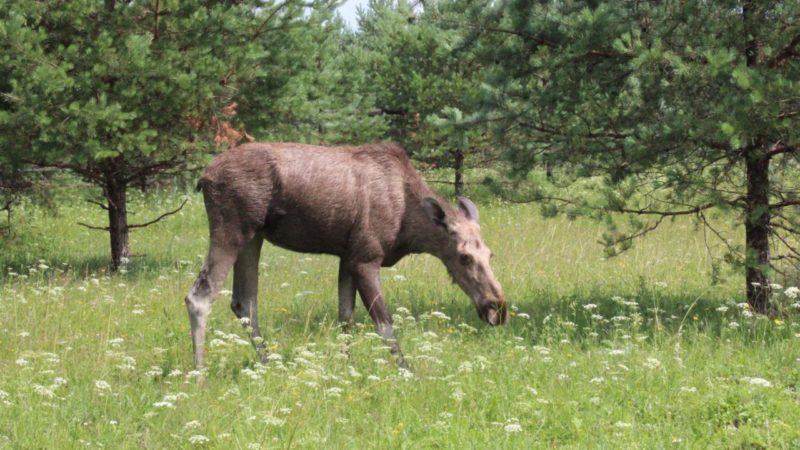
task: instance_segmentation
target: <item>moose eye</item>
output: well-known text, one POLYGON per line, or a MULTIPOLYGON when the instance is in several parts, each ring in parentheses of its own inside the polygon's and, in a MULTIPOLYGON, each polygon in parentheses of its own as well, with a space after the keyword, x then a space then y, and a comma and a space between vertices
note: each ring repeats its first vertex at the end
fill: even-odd
POLYGON ((472 263, 473 259, 470 255, 466 254, 462 254, 459 258, 460 258, 460 263, 465 266, 469 265, 472 263))

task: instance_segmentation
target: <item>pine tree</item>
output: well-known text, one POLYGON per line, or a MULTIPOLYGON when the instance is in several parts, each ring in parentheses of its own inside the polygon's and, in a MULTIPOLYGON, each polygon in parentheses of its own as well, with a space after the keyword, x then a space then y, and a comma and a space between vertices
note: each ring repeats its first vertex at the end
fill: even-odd
POLYGON ((389 124, 389 137, 403 144, 414 158, 438 163, 454 169, 454 184, 457 195, 463 192, 463 171, 470 155, 489 151, 488 136, 471 125, 469 119, 473 106, 469 101, 478 90, 483 76, 482 68, 473 54, 458 46, 464 34, 453 16, 460 5, 459 1, 430 2, 421 7, 416 7, 405 1, 383 0, 371 0, 359 17, 360 32, 356 37, 352 66, 366 67, 367 86, 376 104, 372 114, 386 117, 389 124))
POLYGON ((286 58, 280 45, 286 29, 304 24, 307 9, 331 9, 330 2, 274 1, 145 0, 126 2, 111 0, 76 0, 68 2, 35 2, 9 0, 0 13, 0 72, 8 77, 1 97, 10 106, 0 113, 0 127, 5 153, 23 155, 28 163, 72 171, 102 190, 103 202, 95 202, 108 212, 108 226, 91 226, 110 232, 112 268, 116 270, 129 254, 128 231, 152 223, 128 224, 127 191, 152 176, 172 173, 197 164, 215 149, 215 136, 218 143, 243 134, 230 125, 240 90, 267 71, 271 63, 286 58))
POLYGON ((560 195, 542 189, 535 197, 548 203, 547 209, 600 216, 615 212, 636 216, 625 231, 612 227, 604 240, 611 254, 629 247, 632 238, 654 229, 668 217, 693 216, 727 246, 727 259, 744 268, 748 303, 757 311, 769 310, 770 274, 800 260, 798 245, 798 143, 800 136, 800 2, 722 1, 718 2, 688 1, 641 2, 632 0, 535 2, 508 0, 472 16, 474 39, 481 44, 485 64, 493 64, 492 80, 482 99, 485 113, 494 122, 515 167, 524 174, 543 161, 563 167, 560 195), (730 237, 709 218, 714 209, 738 215, 744 230, 744 239, 730 237), (578 181, 592 186, 592 194, 570 195, 567 187, 578 181))

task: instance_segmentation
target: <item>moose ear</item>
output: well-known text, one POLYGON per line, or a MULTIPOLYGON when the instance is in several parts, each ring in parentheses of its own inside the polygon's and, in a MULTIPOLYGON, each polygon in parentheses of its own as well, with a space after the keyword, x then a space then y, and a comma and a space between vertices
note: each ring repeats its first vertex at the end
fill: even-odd
POLYGON ((465 197, 458 197, 459 207, 464 214, 466 218, 473 221, 477 223, 479 222, 479 216, 477 208, 474 203, 465 197))
POLYGON ((427 197, 422 200, 422 206, 428 218, 435 224, 442 227, 446 227, 445 219, 446 215, 444 210, 438 201, 435 198, 427 197))

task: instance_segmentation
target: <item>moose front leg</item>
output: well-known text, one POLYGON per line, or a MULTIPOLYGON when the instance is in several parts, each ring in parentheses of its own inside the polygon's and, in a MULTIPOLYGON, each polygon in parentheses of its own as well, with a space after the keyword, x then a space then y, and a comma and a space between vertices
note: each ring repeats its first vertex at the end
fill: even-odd
POLYGON ((352 327, 355 304, 356 287, 354 279, 347 267, 343 259, 340 262, 338 280, 338 295, 339 299, 338 318, 344 332, 349 333, 352 327))
POLYGON ((358 264, 353 272, 358 292, 366 308, 376 325, 377 332, 384 340, 389 347, 391 352, 397 359, 398 364, 401 368, 408 369, 409 365, 405 362, 393 330, 391 317, 385 305, 381 291, 379 278, 380 264, 376 264, 358 264))
POLYGON ((231 309, 245 328, 249 331, 252 343, 261 362, 266 364, 268 353, 260 329, 257 310, 258 276, 258 267, 263 240, 260 236, 256 236, 248 243, 238 256, 233 268, 234 273, 233 286, 233 294, 231 304, 231 309))

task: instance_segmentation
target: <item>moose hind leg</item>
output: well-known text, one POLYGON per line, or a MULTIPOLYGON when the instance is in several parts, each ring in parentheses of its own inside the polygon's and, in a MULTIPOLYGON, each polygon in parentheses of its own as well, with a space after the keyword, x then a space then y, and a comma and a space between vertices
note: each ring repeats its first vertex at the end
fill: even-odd
POLYGON ((236 251, 223 249, 212 245, 207 258, 199 274, 185 299, 186 306, 190 321, 194 355, 195 366, 197 370, 202 370, 204 366, 204 344, 207 321, 214 300, 236 258, 236 251))
POLYGON ((231 309, 249 332, 254 347, 262 363, 266 363, 268 354, 265 344, 260 331, 257 312, 258 268, 260 253, 263 242, 262 236, 257 235, 248 243, 239 255, 234 265, 233 296, 231 304, 231 309))

